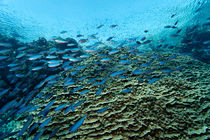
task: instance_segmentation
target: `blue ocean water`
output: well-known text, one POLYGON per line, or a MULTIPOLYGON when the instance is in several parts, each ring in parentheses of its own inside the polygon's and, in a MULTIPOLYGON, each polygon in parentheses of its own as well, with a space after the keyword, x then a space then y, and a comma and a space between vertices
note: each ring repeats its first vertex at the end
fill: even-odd
POLYGON ((209 67, 210 61, 210 0, 204 0, 102 0, 0 0, 0 125, 0 139, 209 139, 209 97, 210 82, 209 77, 210 71, 209 67))

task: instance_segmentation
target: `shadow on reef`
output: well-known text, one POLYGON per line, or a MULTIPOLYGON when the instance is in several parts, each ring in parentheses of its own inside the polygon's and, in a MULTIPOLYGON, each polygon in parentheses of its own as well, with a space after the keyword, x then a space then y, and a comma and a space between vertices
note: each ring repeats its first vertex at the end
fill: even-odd
POLYGON ((197 25, 196 26, 189 28, 186 31, 186 33, 184 37, 183 36, 182 44, 183 44, 179 50, 182 53, 191 53, 191 54, 194 58, 199 60, 205 63, 210 64, 210 42, 209 44, 210 38, 210 31, 205 29, 201 30, 197 28, 201 28, 197 25))

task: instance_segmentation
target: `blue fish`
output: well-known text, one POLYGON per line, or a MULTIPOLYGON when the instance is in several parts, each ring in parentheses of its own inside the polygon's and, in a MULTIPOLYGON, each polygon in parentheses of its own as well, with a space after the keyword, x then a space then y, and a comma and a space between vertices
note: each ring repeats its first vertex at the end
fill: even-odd
POLYGON ((82 95, 88 92, 89 92, 89 90, 85 90, 81 92, 78 94, 82 95))
POLYGON ((144 71, 140 71, 137 69, 133 71, 133 74, 137 75, 144 74, 146 72, 144 71))
POLYGON ((76 75, 79 71, 72 71, 71 74, 72 76, 76 75))
POLYGON ((132 91, 132 89, 125 89, 120 92, 122 93, 127 93, 132 91))
POLYGON ((119 64, 129 64, 131 62, 128 60, 123 60, 119 61, 119 64))
POLYGON ((140 65, 140 67, 149 67, 147 66, 151 65, 151 63, 155 60, 150 60, 149 62, 144 64, 140 65))
POLYGON ((64 114, 67 114, 70 110, 70 109, 74 112, 75 112, 74 105, 73 104, 69 106, 64 112, 64 114))
POLYGON ((151 84, 159 80, 161 78, 153 78, 147 82, 149 83, 150 84, 151 84))
POLYGON ((43 111, 38 114, 40 115, 42 114, 49 109, 54 103, 56 100, 55 98, 54 100, 49 103, 43 110, 43 111))
POLYGON ((95 94, 96 96, 101 93, 104 88, 102 88, 98 90, 95 94))
POLYGON ((166 70, 162 70, 162 72, 168 73, 173 72, 171 70, 167 69, 166 70))
POLYGON ((136 54, 136 56, 141 56, 145 54, 143 53, 140 53, 136 54))
POLYGON ((34 140, 38 140, 41 136, 45 130, 43 130, 37 134, 33 139, 34 140))
POLYGON ((8 89, 6 89, 0 92, 0 96, 1 96, 7 93, 10 89, 9 87, 8 89))
POLYGON ((0 60, 3 60, 8 58, 8 56, 0 56, 0 60))
POLYGON ((64 104, 63 104, 55 108, 54 111, 58 111, 64 108, 67 104, 68 103, 64 104))
POLYGON ((64 70, 68 70, 73 68, 73 66, 64 66, 64 68, 63 66, 64 70))
POLYGON ((96 86, 104 84, 108 78, 104 78, 101 82, 98 82, 94 83, 94 86, 96 86))
POLYGON ((148 70, 144 72, 146 73, 146 74, 154 72, 154 70, 148 70))
POLYGON ((82 124, 84 121, 86 117, 86 115, 78 121, 71 127, 69 131, 71 132, 69 133, 72 133, 76 131, 82 124))
POLYGON ((84 66, 81 66, 77 67, 77 70, 81 70, 85 68, 86 68, 85 64, 84 66))
POLYGON ((171 56, 167 59, 171 60, 176 58, 178 56, 171 56))
POLYGON ((53 94, 51 93, 48 94, 42 99, 46 100, 53 96, 53 94))
POLYGON ((184 68, 180 66, 181 67, 176 67, 175 70, 182 70, 184 68))
POLYGON ((83 103, 85 100, 86 99, 84 99, 80 101, 75 104, 74 107, 76 107, 83 103))
POLYGON ((87 76, 84 76, 80 78, 79 77, 78 81, 81 81, 87 78, 87 76))
POLYGON ((150 57, 154 59, 160 57, 158 56, 154 55, 150 57))
POLYGON ((108 55, 109 54, 112 55, 110 54, 115 54, 119 52, 119 50, 111 50, 113 51, 109 51, 108 55))
POLYGON ((44 81, 46 82, 52 80, 53 80, 58 76, 56 75, 51 75, 47 77, 44 81))
POLYGON ((108 108, 104 108, 97 111, 99 113, 101 113, 106 111, 110 108, 106 107, 108 108))
POLYGON ((31 112, 38 109, 39 108, 41 107, 39 106, 35 106, 30 109, 25 112, 31 112))
POLYGON ((41 55, 34 55, 30 57, 29 56, 29 60, 36 60, 41 58, 43 56, 41 55))
POLYGON ((52 132, 49 137, 50 140, 57 132, 58 132, 60 128, 57 128, 53 131, 52 132))
POLYGON ((166 62, 167 61, 162 61, 161 60, 160 65, 164 65, 166 62))
POLYGON ((64 83, 64 86, 68 86, 73 85, 76 83, 72 81, 68 81, 64 83))
POLYGON ((79 89, 83 88, 83 86, 79 86, 81 87, 78 87, 70 91, 69 94, 71 94, 76 91, 81 90, 79 89))
POLYGON ((118 72, 111 73, 110 76, 111 77, 117 76, 125 72, 126 71, 116 71, 118 72))
POLYGON ((31 118, 29 115, 28 120, 24 125, 22 129, 20 131, 18 135, 19 137, 22 136, 25 131, 26 131, 30 124, 32 120, 32 116, 31 118))
POLYGON ((121 76, 118 78, 123 79, 127 78, 127 76, 121 76))
POLYGON ((141 78, 138 79, 139 82, 143 82, 144 80, 141 78))
POLYGON ((29 134, 37 127, 39 123, 36 123, 32 125, 29 130, 28 133, 29 134))
POLYGON ((93 78, 89 80, 88 81, 87 83, 89 84, 95 81, 97 78, 93 78))
POLYGON ((33 105, 31 105, 21 108, 18 112, 17 110, 17 114, 22 113, 29 109, 33 107, 33 105))
POLYGON ((126 55, 125 56, 121 56, 120 59, 125 59, 129 56, 126 55))
POLYGON ((46 120, 42 122, 42 123, 38 128, 40 129, 44 127, 51 121, 53 117, 51 117, 46 120))

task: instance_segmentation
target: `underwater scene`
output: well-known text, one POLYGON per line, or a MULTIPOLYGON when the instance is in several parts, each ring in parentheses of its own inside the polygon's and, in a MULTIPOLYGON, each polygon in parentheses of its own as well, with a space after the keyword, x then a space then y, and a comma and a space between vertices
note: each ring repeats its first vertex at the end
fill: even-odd
POLYGON ((206 140, 210 139, 210 0, 0 0, 0 140, 206 140))

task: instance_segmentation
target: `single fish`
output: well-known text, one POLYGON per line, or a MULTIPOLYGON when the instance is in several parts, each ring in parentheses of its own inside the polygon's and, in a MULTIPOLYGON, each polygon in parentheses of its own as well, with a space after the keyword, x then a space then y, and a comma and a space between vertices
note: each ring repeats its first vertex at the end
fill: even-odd
POLYGON ((92 39, 96 39, 96 34, 91 34, 93 35, 88 35, 88 38, 92 39))
POLYGON ((53 118, 54 117, 51 117, 46 120, 42 122, 42 124, 37 128, 40 129, 46 126, 53 118))
POLYGON ((45 57, 47 58, 45 59, 56 59, 58 57, 54 55, 49 55, 45 57))
POLYGON ((0 60, 4 60, 8 58, 8 56, 0 56, 0 60))
POLYGON ((68 103, 61 105, 55 108, 54 111, 58 111, 64 108, 67 104, 68 103))
POLYGON ((96 52, 96 50, 94 49, 85 49, 86 52, 96 52))
POLYGON ((167 62, 166 61, 162 61, 158 64, 163 65, 167 62))
POLYGON ((106 41, 110 41, 115 37, 110 37, 106 39, 106 41))
POLYGON ((84 64, 83 66, 79 66, 75 69, 80 70, 87 68, 86 67, 84 64))
POLYGON ((173 70, 165 69, 167 70, 162 70, 162 72, 167 73, 173 72, 171 71, 173 70))
POLYGON ((32 121, 32 116, 31 118, 29 115, 28 120, 24 125, 22 129, 20 131, 18 135, 19 137, 23 135, 24 133, 28 128, 32 121))
POLYGON ((152 84, 160 79, 161 78, 153 78, 147 82, 150 84, 152 84))
POLYGON ((80 55, 80 58, 89 58, 91 56, 89 55, 80 55))
POLYGON ((85 100, 84 98, 83 100, 82 100, 78 102, 74 105, 74 108, 77 107, 82 104, 85 100))
POLYGON ((117 76, 122 74, 126 71, 116 71, 118 72, 111 73, 110 76, 111 77, 117 76))
POLYGON ((79 52, 80 50, 80 48, 73 48, 69 50, 72 52, 79 52))
POLYGON ((71 105, 65 110, 64 114, 67 114, 70 110, 71 109, 74 113, 75 111, 73 103, 72 105, 71 105))
POLYGON ((59 39, 55 39, 54 41, 59 44, 63 44, 68 43, 67 41, 59 39))
POLYGON ((62 63, 49 63, 48 66, 48 67, 52 68, 50 67, 57 67, 62 65, 62 63))
POLYGON ((84 35, 79 34, 75 37, 83 37, 84 35))
POLYGON ((110 25, 110 28, 114 28, 118 26, 119 25, 114 24, 116 25, 110 25))
POLYGON ((104 58, 99 61, 103 62, 107 62, 112 60, 109 58, 104 58))
POLYGON ((94 86, 103 85, 106 81, 108 78, 104 78, 101 82, 98 82, 94 83, 94 86))
POLYGON ((63 63, 63 60, 50 60, 46 62, 50 64, 53 63, 63 63))
POLYGON ((53 105, 56 100, 55 98, 54 100, 49 103, 43 110, 43 111, 39 113, 39 115, 43 114, 45 111, 49 110, 49 108, 53 105))
POLYGON ((132 91, 132 89, 125 89, 120 92, 122 93, 127 93, 132 91))
POLYGON ((119 50, 111 50, 113 51, 109 51, 108 55, 109 54, 112 55, 110 54, 115 54, 119 52, 119 50))
POLYGON ((96 96, 100 94, 104 88, 100 88, 95 94, 96 96))
POLYGON ((87 76, 84 76, 80 78, 79 77, 78 81, 81 81, 87 78, 87 76))
POLYGON ((106 111, 110 108, 106 107, 108 108, 104 108, 97 111, 97 113, 101 113, 106 111))
POLYGON ((7 89, 6 89, 0 92, 0 97, 5 94, 11 89, 9 88, 7 89))
POLYGON ((53 130, 48 139, 50 139, 61 129, 59 128, 55 128, 57 129, 53 130))
POLYGON ((32 105, 28 105, 30 106, 26 106, 22 108, 18 111, 17 110, 17 114, 19 114, 25 112, 35 106, 32 105))
POLYGON ((84 43, 88 41, 88 39, 81 39, 80 38, 79 43, 84 43))
POLYGON ((81 92, 78 94, 82 95, 89 92, 89 90, 85 90, 81 92))
POLYGON ((32 68, 32 71, 38 71, 44 68, 41 66, 39 66, 37 67, 32 68))
POLYGON ((20 47, 16 50, 21 51, 22 51, 28 48, 25 46, 22 47, 20 47))
POLYGON ((163 27, 165 28, 171 28, 171 26, 170 25, 166 25, 166 26, 163 27))
POLYGON ((73 85, 76 83, 73 81, 68 81, 64 83, 64 86, 68 86, 73 85))
POLYGON ((86 117, 86 114, 84 117, 79 120, 71 127, 69 131, 71 132, 69 133, 72 133, 76 131, 83 123, 86 117))
POLYGON ((69 60, 73 62, 77 62, 81 60, 78 58, 70 57, 69 60))
POLYGON ((101 25, 97 26, 97 29, 99 29, 103 27, 105 25, 101 25))
POLYGON ((11 49, 3 49, 5 50, 0 50, 0 54, 5 54, 11 51, 9 50, 11 49))
POLYGON ((64 30, 65 31, 61 31, 60 34, 64 34, 68 32, 64 30))
POLYGON ((69 47, 77 46, 78 45, 74 43, 70 43, 66 45, 69 47))
POLYGON ((88 81, 87 83, 89 84, 95 81, 97 78, 93 78, 89 80, 88 81))
POLYGON ((137 69, 133 71, 133 74, 136 75, 144 74, 146 72, 144 71, 140 71, 137 69))
POLYGON ((43 130, 37 134, 33 139, 34 140, 38 140, 44 132, 46 130, 43 130))
POLYGON ((30 57, 29 56, 29 60, 36 60, 41 58, 43 56, 41 55, 34 55, 30 57))
POLYGON ((81 90, 79 89, 83 88, 83 86, 82 86, 75 88, 75 89, 70 91, 69 94, 71 94, 76 91, 81 90))

